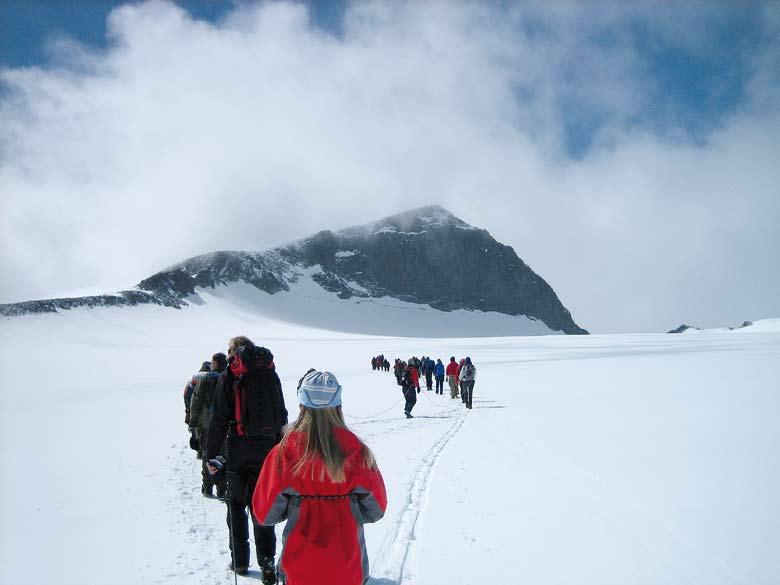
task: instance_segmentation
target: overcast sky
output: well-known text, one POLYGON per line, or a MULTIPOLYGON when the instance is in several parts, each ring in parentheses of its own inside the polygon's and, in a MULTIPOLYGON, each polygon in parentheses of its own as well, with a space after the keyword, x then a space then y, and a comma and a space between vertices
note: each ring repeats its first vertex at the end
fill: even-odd
POLYGON ((0 303, 43 298, 76 289, 125 289, 166 266, 196 254, 221 249, 264 249, 325 229, 339 229, 426 204, 436 203, 507 244, 551 285, 579 324, 593 332, 665 331, 684 322, 702 327, 740 324, 743 320, 780 316, 780 3, 738 2, 672 2, 404 3, 209 3, 145 2, 64 15, 42 1, 36 13, 11 0, 1 9, 5 40, 0 46, 0 241, 2 248, 0 303))

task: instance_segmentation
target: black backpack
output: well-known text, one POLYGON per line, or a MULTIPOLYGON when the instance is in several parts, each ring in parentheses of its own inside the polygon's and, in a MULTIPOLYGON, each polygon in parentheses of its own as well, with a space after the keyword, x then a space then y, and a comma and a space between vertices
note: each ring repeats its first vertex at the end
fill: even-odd
POLYGON ((263 347, 240 346, 236 355, 248 370, 234 384, 234 399, 239 401, 240 418, 236 422, 236 431, 239 436, 258 437, 278 434, 285 421, 281 383, 275 371, 272 352, 263 347))

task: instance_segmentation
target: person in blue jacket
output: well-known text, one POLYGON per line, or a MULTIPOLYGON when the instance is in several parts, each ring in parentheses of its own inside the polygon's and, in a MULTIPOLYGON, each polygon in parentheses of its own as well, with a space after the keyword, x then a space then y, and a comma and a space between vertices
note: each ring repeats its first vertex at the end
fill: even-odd
POLYGON ((443 394, 443 386, 445 373, 445 369, 443 364, 441 360, 438 358, 434 367, 434 375, 436 383, 436 394, 443 394))
POLYGON ((432 390, 433 386, 433 379, 432 381, 434 366, 433 360, 426 356, 424 356, 422 360, 422 373, 425 375, 427 392, 428 391, 432 390))

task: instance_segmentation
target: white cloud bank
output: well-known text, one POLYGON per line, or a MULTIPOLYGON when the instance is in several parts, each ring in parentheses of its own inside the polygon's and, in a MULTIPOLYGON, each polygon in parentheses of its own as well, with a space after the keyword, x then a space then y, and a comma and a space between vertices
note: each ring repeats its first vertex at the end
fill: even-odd
POLYGON ((198 253, 221 249, 263 249, 327 228, 339 228, 428 203, 438 203, 510 246, 552 285, 580 325, 595 331, 661 330, 683 321, 705 327, 780 315, 780 228, 780 81, 779 17, 776 5, 764 8, 767 43, 749 55, 750 77, 743 100, 702 142, 634 123, 659 104, 629 38, 617 33, 608 45, 594 40, 596 31, 622 32, 628 19, 644 16, 657 38, 680 39, 698 49, 708 19, 694 14, 698 26, 688 36, 674 31, 680 24, 652 3, 631 8, 602 4, 598 16, 582 5, 523 6, 501 11, 469 3, 360 3, 348 8, 339 39, 312 26, 305 7, 295 4, 242 5, 217 25, 196 21, 172 4, 155 1, 114 10, 109 20, 110 48, 100 52, 61 42, 55 49, 56 63, 46 68, 1 71, 4 92, 0 95, 1 303, 38 298, 85 286, 129 287, 162 267, 198 253), (582 108, 583 117, 602 120, 593 146, 582 160, 572 161, 564 153, 564 116, 572 116, 571 108, 582 108), (545 35, 534 28, 546 21, 545 35))

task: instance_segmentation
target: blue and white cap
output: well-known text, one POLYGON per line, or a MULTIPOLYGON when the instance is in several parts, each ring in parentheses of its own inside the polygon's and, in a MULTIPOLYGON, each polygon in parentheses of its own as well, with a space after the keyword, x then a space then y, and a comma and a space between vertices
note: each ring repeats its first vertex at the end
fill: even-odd
POLYGON ((315 409, 322 408, 336 407, 341 405, 341 392, 342 388, 335 376, 329 372, 321 372, 314 370, 305 375, 298 391, 298 398, 300 405, 315 409))

